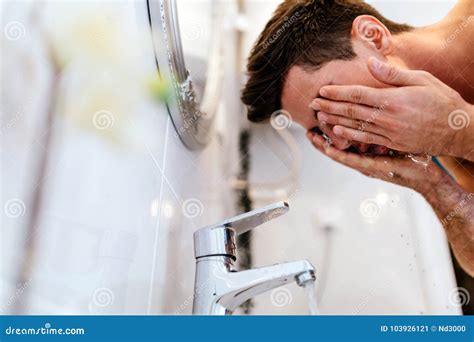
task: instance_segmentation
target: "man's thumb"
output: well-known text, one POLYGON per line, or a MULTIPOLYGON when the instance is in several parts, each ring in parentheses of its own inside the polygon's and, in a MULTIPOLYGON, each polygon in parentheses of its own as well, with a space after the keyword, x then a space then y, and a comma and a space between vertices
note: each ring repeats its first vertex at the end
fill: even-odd
POLYGON ((369 57, 368 64, 369 70, 374 77, 381 82, 392 85, 397 86, 403 86, 420 84, 420 80, 416 71, 406 70, 402 69, 381 61, 374 57, 369 57))

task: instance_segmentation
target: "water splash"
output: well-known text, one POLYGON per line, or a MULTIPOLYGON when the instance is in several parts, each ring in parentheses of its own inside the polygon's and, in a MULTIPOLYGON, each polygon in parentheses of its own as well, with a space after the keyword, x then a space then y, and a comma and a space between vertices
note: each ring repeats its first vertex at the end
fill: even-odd
POLYGON ((311 315, 320 315, 320 312, 318 306, 316 292, 316 286, 315 281, 307 281, 302 285, 303 287, 307 298, 309 310, 311 315))
POLYGON ((179 84, 179 94, 181 98, 185 101, 196 101, 194 88, 194 84, 192 78, 190 74, 189 73, 185 81, 179 84))
POLYGON ((327 148, 328 148, 333 145, 333 142, 331 138, 325 133, 323 133, 322 136, 325 140, 324 147, 327 148))
POLYGON ((415 163, 423 166, 425 170, 426 170, 432 160, 432 156, 430 155, 423 154, 419 155, 417 155, 409 153, 409 154, 406 155, 407 158, 409 158, 415 163))

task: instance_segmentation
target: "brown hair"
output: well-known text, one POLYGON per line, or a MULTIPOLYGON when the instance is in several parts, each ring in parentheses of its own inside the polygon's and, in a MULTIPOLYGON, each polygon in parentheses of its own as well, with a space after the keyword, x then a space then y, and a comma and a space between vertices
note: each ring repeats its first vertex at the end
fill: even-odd
POLYGON ((351 42, 351 31, 353 20, 360 15, 372 15, 382 22, 393 34, 407 31, 411 29, 409 25, 395 23, 385 18, 371 6, 359 0, 287 0, 280 4, 260 35, 249 56, 247 69, 248 75, 248 81, 242 92, 241 100, 248 106, 248 120, 258 122, 268 119, 273 112, 281 108, 281 94, 285 77, 290 68, 295 65, 312 70, 318 69, 325 63, 336 59, 349 60, 355 57, 351 42))

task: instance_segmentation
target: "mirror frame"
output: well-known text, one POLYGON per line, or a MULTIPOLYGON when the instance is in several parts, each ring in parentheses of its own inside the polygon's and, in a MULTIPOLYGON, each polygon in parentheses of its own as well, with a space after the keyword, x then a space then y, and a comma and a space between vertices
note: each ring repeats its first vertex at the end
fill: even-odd
MULTIPOLYGON (((220 64, 216 59, 215 54, 220 54, 220 39, 211 38, 211 45, 209 69, 201 107, 197 100, 191 76, 186 67, 181 38, 176 0, 147 0, 147 6, 157 68, 161 79, 171 81, 173 88, 173 95, 167 99, 166 106, 176 132, 186 147, 192 150, 198 150, 204 148, 209 142, 213 134, 213 122, 218 107, 217 102, 220 97, 218 93, 221 88, 220 64)), ((212 32, 220 31, 213 28, 212 32)))

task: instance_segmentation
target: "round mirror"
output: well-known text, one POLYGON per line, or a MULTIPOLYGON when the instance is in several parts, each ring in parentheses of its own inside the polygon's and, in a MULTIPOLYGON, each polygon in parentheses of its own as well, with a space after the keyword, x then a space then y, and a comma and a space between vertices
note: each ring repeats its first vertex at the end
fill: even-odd
POLYGON ((167 101, 168 111, 177 132, 184 144, 191 149, 199 149, 205 147, 212 135, 212 125, 220 97, 222 61, 221 40, 221 19, 219 1, 213 0, 147 0, 148 9, 157 66, 162 80, 170 81, 173 86, 173 95, 167 101))

